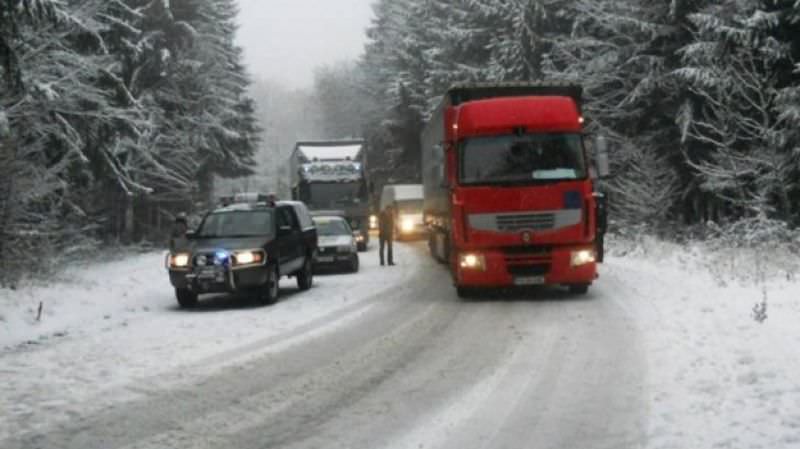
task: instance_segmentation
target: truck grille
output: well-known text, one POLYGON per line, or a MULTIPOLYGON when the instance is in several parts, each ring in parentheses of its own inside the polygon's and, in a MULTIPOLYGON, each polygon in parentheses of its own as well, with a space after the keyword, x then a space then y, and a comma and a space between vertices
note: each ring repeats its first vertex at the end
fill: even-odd
POLYGON ((555 226, 555 215, 551 213, 537 213, 535 214, 505 215, 498 215, 496 218, 497 229, 501 231, 543 230, 553 229, 555 226))
POLYGON ((508 272, 513 276, 539 276, 548 274, 550 271, 550 264, 537 264, 535 265, 524 265, 508 266, 508 272))

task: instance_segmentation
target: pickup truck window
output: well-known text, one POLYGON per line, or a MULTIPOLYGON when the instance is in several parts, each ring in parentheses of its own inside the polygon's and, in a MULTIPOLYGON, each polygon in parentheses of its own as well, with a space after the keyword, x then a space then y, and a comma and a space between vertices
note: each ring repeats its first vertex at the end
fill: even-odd
POLYGON ((209 214, 205 219, 197 233, 198 238, 243 237, 269 235, 273 233, 273 213, 270 209, 253 211, 226 211, 209 214))
POLYGON ((299 226, 292 210, 291 207, 280 207, 277 212, 278 216, 278 227, 289 226, 293 229, 298 230, 299 226))
POLYGON ((461 142, 459 146, 459 180, 462 185, 538 184, 556 181, 582 179, 587 176, 582 140, 579 134, 556 133, 558 134, 538 134, 508 135, 470 138, 461 142))

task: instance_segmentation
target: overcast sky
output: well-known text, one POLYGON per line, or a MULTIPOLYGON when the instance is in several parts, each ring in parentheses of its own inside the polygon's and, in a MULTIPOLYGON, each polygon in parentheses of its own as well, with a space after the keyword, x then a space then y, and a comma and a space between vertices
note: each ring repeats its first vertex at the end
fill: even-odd
POLYGON ((371 4, 375 0, 238 0, 240 9, 238 41, 245 51, 245 60, 251 74, 255 77, 278 81, 289 87, 307 87, 312 84, 314 67, 343 60, 354 59, 362 53, 365 37, 364 30, 369 25, 372 14, 371 4))

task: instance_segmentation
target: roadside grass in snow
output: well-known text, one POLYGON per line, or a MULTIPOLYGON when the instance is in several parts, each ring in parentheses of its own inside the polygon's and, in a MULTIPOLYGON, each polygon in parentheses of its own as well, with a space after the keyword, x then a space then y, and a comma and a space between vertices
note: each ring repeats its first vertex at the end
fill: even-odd
POLYGON ((763 323, 768 317, 768 307, 771 284, 776 281, 794 282, 800 272, 800 231, 789 229, 785 223, 763 217, 757 217, 722 226, 711 222, 668 239, 655 237, 643 227, 629 227, 624 231, 609 235, 606 247, 610 254, 621 257, 642 257, 674 263, 690 272, 703 272, 709 274, 718 287, 738 286, 743 287, 757 287, 761 295, 752 299, 752 318, 763 323))

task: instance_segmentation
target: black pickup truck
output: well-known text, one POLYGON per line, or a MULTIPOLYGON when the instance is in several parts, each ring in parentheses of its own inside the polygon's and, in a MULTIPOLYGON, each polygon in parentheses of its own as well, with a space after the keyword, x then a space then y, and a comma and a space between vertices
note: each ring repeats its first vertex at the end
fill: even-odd
POLYGON ((299 289, 304 290, 311 288, 313 281, 313 264, 318 242, 317 231, 307 209, 302 202, 273 202, 234 204, 214 210, 205 216, 196 231, 188 234, 188 243, 185 248, 175 248, 168 254, 166 263, 171 283, 175 288, 177 301, 181 307, 194 307, 197 303, 199 294, 212 293, 238 293, 250 294, 264 304, 274 304, 279 298, 279 281, 282 276, 296 277, 299 289))

